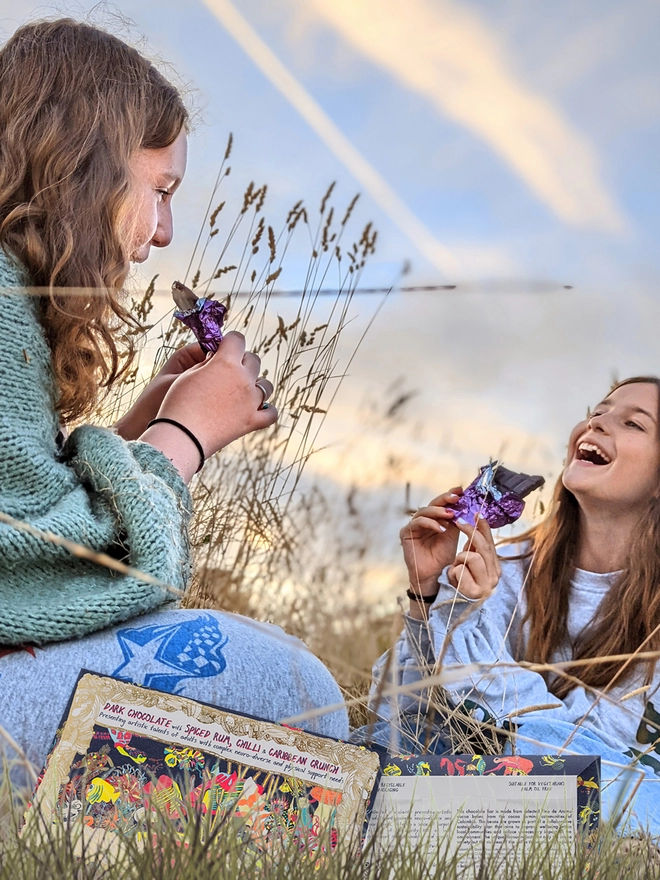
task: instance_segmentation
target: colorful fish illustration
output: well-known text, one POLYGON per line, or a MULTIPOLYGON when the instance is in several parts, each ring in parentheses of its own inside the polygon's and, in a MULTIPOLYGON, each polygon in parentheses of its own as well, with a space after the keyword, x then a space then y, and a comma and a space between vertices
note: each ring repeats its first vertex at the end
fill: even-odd
POLYGON ((120 792, 111 784, 106 780, 96 776, 91 782, 85 795, 86 799, 90 804, 99 803, 115 803, 120 796, 120 792))
POLYGON ((133 735, 131 732, 121 729, 109 728, 109 734, 115 745, 124 746, 129 746, 133 735))
POLYGON ((183 808, 183 798, 182 793, 178 784, 168 776, 161 775, 158 779, 155 785, 151 782, 144 787, 145 800, 152 809, 163 810, 172 818, 179 818, 181 814, 179 810, 185 811, 183 808))
POLYGON ((205 759, 203 753, 197 750, 187 747, 181 748, 165 747, 164 752, 164 759, 166 764, 172 768, 176 767, 190 769, 203 769, 205 764, 205 759))
POLYGON ((550 755, 542 755, 541 760, 543 765, 549 767, 553 767, 557 769, 561 769, 565 764, 565 759, 556 756, 550 755))
POLYGON ((117 751, 124 756, 135 762, 137 764, 141 764, 145 763, 147 759, 147 755, 140 750, 131 746, 117 746, 117 751))
POLYGON ((431 776, 431 768, 428 762, 421 761, 417 763, 415 775, 420 776, 431 776))
POLYGON ((466 763, 464 759, 458 758, 452 760, 446 757, 442 757, 440 763, 441 770, 446 770, 448 776, 452 776, 456 774, 464 777, 466 769, 466 763))
POLYGON ((579 821, 585 824, 590 821, 597 816, 600 811, 595 811, 588 805, 579 810, 579 821))

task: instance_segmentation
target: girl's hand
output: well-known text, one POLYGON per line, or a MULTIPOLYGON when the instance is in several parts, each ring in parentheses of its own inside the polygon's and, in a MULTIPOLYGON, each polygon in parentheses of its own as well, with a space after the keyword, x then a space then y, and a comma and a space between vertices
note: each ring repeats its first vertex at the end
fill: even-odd
POLYGON ((468 537, 468 543, 463 551, 457 555, 448 573, 449 582, 466 597, 475 600, 485 599, 493 592, 501 576, 501 568, 490 527, 485 519, 479 519, 476 528, 456 520, 455 527, 468 537))
MULTIPOLYGON (((272 394, 272 383, 261 377, 260 386, 256 386, 261 364, 260 358, 252 352, 245 352, 245 336, 235 331, 226 334, 217 352, 209 358, 189 368, 175 378, 165 396, 157 416, 179 422, 191 431, 202 445, 206 457, 210 456, 235 440, 251 432, 271 426, 278 418, 277 410, 272 404, 263 410, 264 397, 272 394), (268 390, 265 396, 261 386, 268 390)), ((159 423, 148 429, 140 438, 162 450, 173 462, 187 481, 194 474, 199 463, 199 455, 191 440, 175 426, 159 423)))
POLYGON ((453 561, 456 553, 459 532, 453 523, 454 513, 448 506, 456 502, 462 493, 462 488, 456 487, 450 491, 434 498, 428 506, 420 509, 415 513, 409 523, 400 530, 400 538, 412 592, 422 595, 432 595, 438 592, 437 579, 442 570, 453 561))
POLYGON ((197 342, 184 346, 176 351, 168 360, 156 376, 151 380, 131 407, 123 417, 119 419, 115 426, 115 431, 126 440, 134 440, 140 437, 146 429, 149 422, 155 418, 166 394, 175 379, 192 367, 203 362, 206 356, 197 342))

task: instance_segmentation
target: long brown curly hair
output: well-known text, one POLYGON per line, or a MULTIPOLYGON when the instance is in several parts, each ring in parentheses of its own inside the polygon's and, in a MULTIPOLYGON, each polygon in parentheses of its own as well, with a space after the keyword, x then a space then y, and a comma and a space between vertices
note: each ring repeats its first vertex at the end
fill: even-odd
MULTIPOLYGON (((631 541, 626 564, 619 579, 607 592, 592 623, 580 636, 573 648, 572 660, 583 660, 644 651, 660 651, 660 473, 655 490, 640 515, 641 527, 631 541)), ((563 484, 561 477, 557 482, 550 511, 542 524, 510 541, 531 542, 523 557, 531 557, 531 562, 526 581, 526 644, 519 646, 520 659, 543 663, 551 662, 553 653, 567 638, 567 623, 571 584, 580 543, 580 521, 578 501, 563 484)), ((621 682, 640 662, 627 663, 623 661, 597 662, 568 668, 566 672, 589 688, 605 690, 615 681, 621 682)), ((658 422, 660 426, 660 378, 640 375, 615 384, 611 391, 629 384, 654 384, 658 392, 658 422)), ((558 675, 550 683, 550 690, 562 700, 576 685, 576 681, 558 675)), ((647 661, 647 681, 653 675, 655 660, 647 661)))
POLYGON ((27 271, 34 287, 47 289, 41 297, 41 319, 51 350, 58 399, 56 405, 62 419, 70 422, 89 412, 97 398, 99 388, 107 388, 128 370, 134 355, 134 340, 139 324, 122 303, 122 289, 130 267, 128 247, 122 228, 130 184, 129 159, 140 148, 163 148, 173 143, 189 118, 181 94, 141 53, 100 28, 68 19, 32 23, 18 29, 0 51, 0 247, 17 257, 27 271))

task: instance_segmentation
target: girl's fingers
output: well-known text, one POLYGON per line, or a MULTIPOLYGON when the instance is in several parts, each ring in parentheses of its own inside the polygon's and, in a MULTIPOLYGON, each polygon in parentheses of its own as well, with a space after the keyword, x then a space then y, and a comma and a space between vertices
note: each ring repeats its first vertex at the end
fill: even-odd
POLYGON ((501 566, 497 555, 497 551, 492 531, 489 525, 485 519, 481 518, 477 520, 477 530, 484 538, 489 548, 489 552, 487 558, 487 562, 492 570, 492 573, 496 575, 498 579, 501 575, 501 566))
POLYGON ((206 357, 205 353, 197 341, 186 345, 177 350, 167 361, 160 373, 164 375, 178 375, 197 364, 203 363, 206 357))
POLYGON ((455 513, 454 511, 443 506, 430 505, 416 511, 412 518, 411 523, 421 517, 426 518, 435 518, 453 520, 455 513))
POLYGON ((442 534, 446 531, 446 527, 435 519, 428 517, 418 516, 401 529, 401 535, 402 539, 421 536, 425 532, 433 532, 442 534))
POLYGON ((257 378, 257 383, 256 387, 259 388, 263 395, 263 402, 266 402, 272 395, 274 391, 274 387, 272 383, 265 376, 261 376, 257 378))
POLYGON ((438 496, 431 501, 429 505, 431 507, 439 506, 444 507, 453 504, 455 504, 463 493, 463 490, 461 486, 450 489, 449 491, 438 496))
POLYGON ((488 586, 490 583, 489 573, 485 562, 483 558, 479 553, 472 551, 464 551, 456 555, 455 564, 462 564, 466 566, 475 582, 483 586, 488 586))
POLYGON ((466 559, 462 560, 458 557, 448 572, 450 583, 465 596, 471 599, 484 599, 491 595, 496 585, 494 581, 486 575, 483 567, 483 562, 477 554, 469 554, 466 559), (473 556, 477 556, 481 563, 474 559, 473 556))
POLYGON ((482 517, 477 517, 476 528, 492 546, 495 550, 495 545, 493 536, 492 531, 486 519, 482 517))
POLYGON ((254 377, 255 383, 258 378, 261 368, 261 360, 259 356, 250 351, 246 351, 242 359, 242 364, 250 375, 254 377))
POLYGON ((257 422, 256 426, 256 430, 260 430, 272 426, 277 421, 279 413, 277 409, 273 404, 269 404, 266 410, 259 408, 256 417, 257 422))
POLYGON ((468 568, 463 564, 452 565, 448 572, 448 577, 451 584, 463 595, 470 599, 479 599, 483 597, 479 587, 474 581, 468 568))
POLYGON ((484 520, 480 520, 476 527, 471 526, 456 519, 455 524, 457 528, 469 538, 467 548, 477 552, 483 557, 490 574, 498 579, 501 573, 500 566, 495 546, 490 528, 484 520))

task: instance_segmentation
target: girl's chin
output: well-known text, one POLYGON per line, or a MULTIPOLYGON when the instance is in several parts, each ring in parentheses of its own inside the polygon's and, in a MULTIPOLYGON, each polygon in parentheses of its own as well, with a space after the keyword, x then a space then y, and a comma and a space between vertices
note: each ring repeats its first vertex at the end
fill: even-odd
POLYGON ((145 262, 148 258, 150 253, 150 245, 145 245, 132 253, 130 257, 130 262, 135 263, 141 263, 145 262))
POLYGON ((602 481, 607 475, 609 471, 609 465, 595 465, 579 461, 575 461, 564 471, 563 478, 563 483, 566 489, 574 493, 583 491, 588 493, 590 489, 602 485, 602 481))

